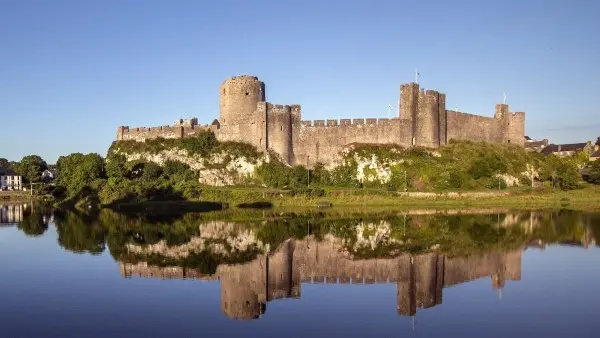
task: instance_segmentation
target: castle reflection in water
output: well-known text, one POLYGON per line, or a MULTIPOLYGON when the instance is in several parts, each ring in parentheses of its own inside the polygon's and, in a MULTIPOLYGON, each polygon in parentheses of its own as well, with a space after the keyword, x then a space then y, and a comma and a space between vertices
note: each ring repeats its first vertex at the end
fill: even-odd
POLYGON ((301 298, 301 283, 326 283, 359 284, 396 283, 397 313, 404 316, 414 316, 418 309, 432 307, 442 303, 443 288, 489 276, 495 289, 502 289, 506 281, 517 281, 521 279, 521 258, 522 248, 509 252, 495 252, 459 258, 452 258, 436 253, 413 255, 407 253, 395 258, 353 260, 342 253, 338 245, 333 241, 319 241, 312 237, 301 240, 289 239, 276 250, 267 255, 261 255, 251 262, 235 265, 220 265, 214 275, 203 275, 196 270, 179 267, 161 267, 151 266, 146 263, 120 263, 121 275, 127 278, 136 277, 144 277, 168 279, 188 279, 221 280, 221 306, 224 313, 231 318, 240 319, 256 319, 265 312, 267 302, 284 298, 301 298))

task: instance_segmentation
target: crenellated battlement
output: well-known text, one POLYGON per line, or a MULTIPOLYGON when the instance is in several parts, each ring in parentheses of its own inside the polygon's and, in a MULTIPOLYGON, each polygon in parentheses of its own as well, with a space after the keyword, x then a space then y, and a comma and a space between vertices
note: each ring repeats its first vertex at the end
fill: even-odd
POLYGON ((419 146, 429 148, 435 148, 445 145, 452 139, 524 145, 524 134, 525 114, 521 112, 510 112, 507 104, 496 104, 494 117, 487 117, 450 110, 446 110, 446 95, 436 90, 420 88, 418 83, 400 84, 400 97, 397 116, 390 118, 371 118, 302 120, 302 110, 299 104, 286 105, 267 102, 265 84, 255 76, 239 75, 226 80, 219 86, 220 108, 219 119, 208 125, 198 125, 198 119, 179 119, 171 126, 166 126, 131 128, 127 126, 117 127, 117 140, 134 140, 142 142, 154 138, 174 138, 195 137, 202 130, 212 130, 220 141, 236 141, 251 144, 261 151, 272 150, 290 165, 300 164, 310 166, 318 162, 329 163, 350 143, 395 144, 406 147, 419 146))
POLYGON ((390 118, 358 118, 356 119, 338 119, 316 120, 306 120, 300 121, 300 126, 309 128, 322 127, 328 128, 337 127, 347 127, 349 126, 360 127, 378 125, 388 125, 396 122, 400 123, 400 120, 396 118, 388 119, 390 118))
POLYGON ((168 125, 152 127, 138 127, 132 128, 128 126, 121 126, 117 128, 117 141, 126 140, 132 140, 140 142, 143 142, 147 139, 152 139, 161 138, 172 139, 197 136, 202 130, 211 130, 215 133, 219 128, 218 120, 217 122, 209 125, 185 124, 170 126, 168 125))

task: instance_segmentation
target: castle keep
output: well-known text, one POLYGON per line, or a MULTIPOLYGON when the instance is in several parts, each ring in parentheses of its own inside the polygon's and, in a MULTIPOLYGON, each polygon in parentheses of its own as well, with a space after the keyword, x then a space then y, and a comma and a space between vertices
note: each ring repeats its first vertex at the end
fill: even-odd
POLYGON ((524 146, 524 112, 510 112, 507 104, 497 104, 493 118, 447 110, 445 94, 432 90, 422 90, 416 82, 400 85, 399 116, 392 118, 372 118, 302 121, 300 105, 277 105, 265 101, 265 84, 253 76, 237 76, 226 80, 220 87, 220 119, 213 121, 211 125, 198 125, 197 119, 179 120, 172 125, 147 128, 118 127, 117 140, 133 140, 142 142, 154 138, 176 138, 193 137, 203 130, 212 130, 219 141, 237 141, 251 144, 263 151, 271 150, 276 153, 287 163, 312 167, 316 162, 330 163, 344 147, 352 143, 375 144, 395 144, 406 147, 418 146, 432 148, 447 144, 451 140, 468 140, 495 143, 508 143, 524 146))

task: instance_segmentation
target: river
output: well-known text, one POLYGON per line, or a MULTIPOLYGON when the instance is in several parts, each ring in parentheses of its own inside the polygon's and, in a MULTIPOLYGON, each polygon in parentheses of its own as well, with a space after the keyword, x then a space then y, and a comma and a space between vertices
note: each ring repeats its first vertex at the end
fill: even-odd
POLYGON ((214 212, 176 214, 123 214, 108 210, 90 213, 53 210, 32 205, 0 205, 0 337, 13 337, 338 337, 597 337, 600 331, 600 292, 594 290, 600 280, 600 214, 570 210, 517 211, 513 210, 364 210, 332 209, 315 211, 265 210, 230 210, 214 212))

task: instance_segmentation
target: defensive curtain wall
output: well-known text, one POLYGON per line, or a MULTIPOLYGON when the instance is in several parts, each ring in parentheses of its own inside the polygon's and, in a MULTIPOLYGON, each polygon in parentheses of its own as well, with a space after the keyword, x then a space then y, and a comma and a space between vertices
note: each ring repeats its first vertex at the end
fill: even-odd
POLYGON ((353 260, 344 255, 335 241, 319 241, 312 237, 301 240, 288 240, 273 252, 267 255, 261 255, 251 262, 235 265, 219 265, 214 275, 203 275, 196 270, 179 267, 161 267, 151 266, 146 263, 120 263, 121 274, 128 279, 135 276, 169 279, 192 279, 221 280, 221 303, 222 311, 231 318, 244 319, 256 319, 264 312, 268 301, 284 298, 300 298, 301 283, 351 283, 358 284, 395 283, 397 287, 397 310, 400 315, 415 315, 418 308, 428 308, 442 303, 442 288, 485 277, 490 277, 494 288, 502 288, 506 280, 521 280, 521 250, 509 252, 496 252, 462 258, 449 258, 437 253, 417 255, 405 254, 395 258, 383 259, 353 260))
POLYGON ((272 150, 288 163, 312 166, 317 162, 328 163, 346 146, 353 143, 382 144, 395 144, 407 147, 416 146, 435 148, 446 144, 451 140, 468 140, 495 143, 509 143, 524 146, 524 133, 525 113, 511 113, 507 104, 497 104, 494 117, 487 117, 446 110, 446 95, 433 90, 422 90, 416 82, 400 85, 399 116, 390 119, 378 118, 302 121, 300 105, 277 105, 265 101, 265 84, 253 76, 237 76, 226 80, 220 87, 220 118, 209 125, 197 125, 197 119, 179 120, 174 125, 143 128, 118 127, 117 140, 130 140, 141 141, 158 137, 169 138, 193 137, 203 130, 212 130, 220 141, 232 140, 252 144, 262 151, 272 150))

